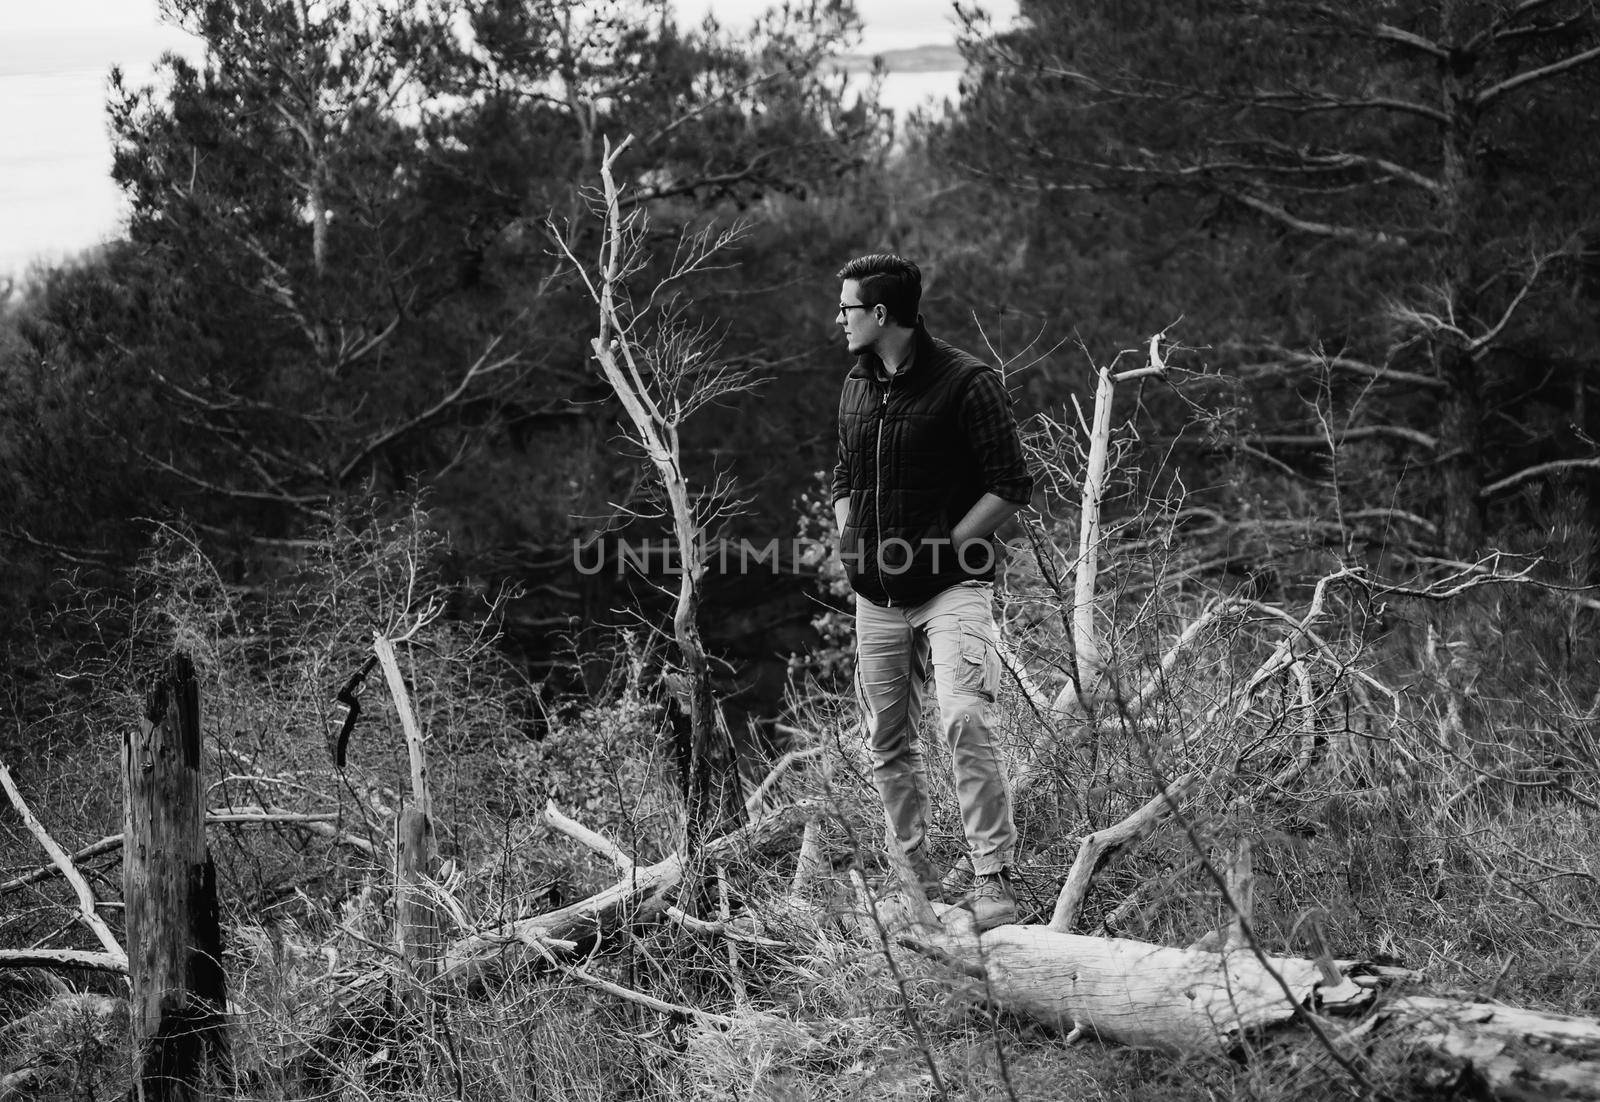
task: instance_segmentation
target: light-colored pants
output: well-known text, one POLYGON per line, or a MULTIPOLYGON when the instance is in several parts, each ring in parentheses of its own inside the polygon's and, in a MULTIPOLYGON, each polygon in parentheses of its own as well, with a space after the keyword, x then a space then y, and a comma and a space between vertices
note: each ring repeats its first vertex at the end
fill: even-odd
POLYGON ((1010 792, 991 729, 1000 671, 990 583, 964 581, 917 606, 885 608, 856 596, 857 665, 856 684, 874 760, 874 779, 895 833, 909 854, 926 842, 927 782, 917 733, 924 688, 931 666, 942 730, 951 753, 956 791, 974 872, 989 875, 1011 865, 1016 836, 1010 792))

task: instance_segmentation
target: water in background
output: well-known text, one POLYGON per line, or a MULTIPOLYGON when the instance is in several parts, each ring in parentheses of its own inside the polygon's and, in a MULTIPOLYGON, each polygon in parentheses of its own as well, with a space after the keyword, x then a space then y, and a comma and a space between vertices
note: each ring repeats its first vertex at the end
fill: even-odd
MULTIPOLYGON (((105 112, 109 68, 115 63, 126 65, 132 85, 149 81, 152 61, 164 50, 193 51, 192 43, 174 31, 159 29, 93 32, 33 31, 7 35, 0 43, 0 279, 20 274, 33 261, 58 262, 115 236, 125 212, 120 194, 110 180, 111 150, 105 112)), ((927 69, 939 59, 902 60, 885 39, 870 44, 889 52, 890 71, 881 90, 881 102, 898 114, 955 99, 960 74, 952 51, 945 50, 948 69, 927 69)), ((859 57, 846 66, 856 71, 870 66, 870 59, 859 57)))

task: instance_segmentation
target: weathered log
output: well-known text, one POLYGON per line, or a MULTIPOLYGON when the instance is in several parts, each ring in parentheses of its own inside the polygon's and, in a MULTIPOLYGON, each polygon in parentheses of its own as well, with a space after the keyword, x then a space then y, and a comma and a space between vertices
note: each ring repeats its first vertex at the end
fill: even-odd
POLYGON ((1600 1021, 1501 1005, 1422 996, 1403 996, 1388 1000, 1364 1026, 1379 1040, 1396 1042, 1413 1052, 1420 1048, 1432 1054, 1436 1062, 1419 1076, 1431 1087, 1473 1088, 1496 1098, 1586 1100, 1600 1099, 1600 1021))
POLYGON ((1170 948, 1124 939, 1061 934, 1039 926, 1004 926, 974 937, 968 917, 958 909, 941 907, 942 929, 908 928, 899 941, 972 981, 975 995, 1064 1032, 1070 1041, 1082 1036, 1171 1052, 1229 1048, 1246 1032, 1288 1024, 1303 1014, 1366 1014, 1366 1020, 1338 1040, 1354 1065, 1363 1055, 1355 1048, 1389 1047, 1430 1088, 1470 1089, 1470 1096, 1512 1100, 1551 1099, 1600 1101, 1600 1021, 1495 1004, 1417 995, 1382 996, 1379 989, 1392 981, 1417 981, 1418 974, 1345 960, 1332 970, 1322 961, 1276 957, 1259 958, 1247 946, 1218 952, 1170 948), (1284 995, 1287 986, 1299 1007, 1284 995))
POLYGON ((1306 1008, 1351 1010, 1370 1003, 1373 991, 1351 979, 1336 986, 1325 985, 1315 961, 1269 956, 1265 964, 1246 948, 1219 953, 1166 947, 1131 940, 1058 933, 1041 926, 1002 926, 975 938, 958 910, 945 910, 945 929, 906 939, 915 948, 933 948, 936 958, 962 960, 983 970, 986 996, 1002 1006, 1053 1027, 1117 1043, 1172 1051, 1215 1049, 1233 1042, 1245 1031, 1289 1021, 1297 1015, 1284 993, 1285 985, 1306 1008))
POLYGON ((204 843, 199 692, 193 668, 186 656, 175 654, 147 697, 138 728, 125 735, 123 745, 125 828, 124 892, 129 964, 133 987, 131 1010, 135 1058, 135 1090, 140 1100, 191 1099, 206 1078, 226 1075, 225 990, 215 871, 204 843))

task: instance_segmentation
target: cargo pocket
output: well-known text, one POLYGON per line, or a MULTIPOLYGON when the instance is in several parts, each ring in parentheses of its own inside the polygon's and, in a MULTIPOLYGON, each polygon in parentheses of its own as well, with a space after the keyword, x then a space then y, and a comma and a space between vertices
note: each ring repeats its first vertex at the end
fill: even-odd
POLYGON ((996 699, 999 682, 1000 666, 998 652, 990 636, 990 628, 985 623, 963 620, 960 624, 960 659, 956 675, 957 689, 976 694, 992 704, 996 699))

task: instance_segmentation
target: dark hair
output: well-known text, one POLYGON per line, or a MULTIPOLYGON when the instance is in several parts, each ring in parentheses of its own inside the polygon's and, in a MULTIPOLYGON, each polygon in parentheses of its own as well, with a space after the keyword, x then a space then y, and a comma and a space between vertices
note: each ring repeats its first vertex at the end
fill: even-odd
POLYGON ((839 271, 837 279, 859 281, 862 302, 868 306, 884 305, 890 318, 903 327, 913 328, 917 321, 923 280, 919 267, 913 262, 894 254, 877 253, 854 258, 839 271))

